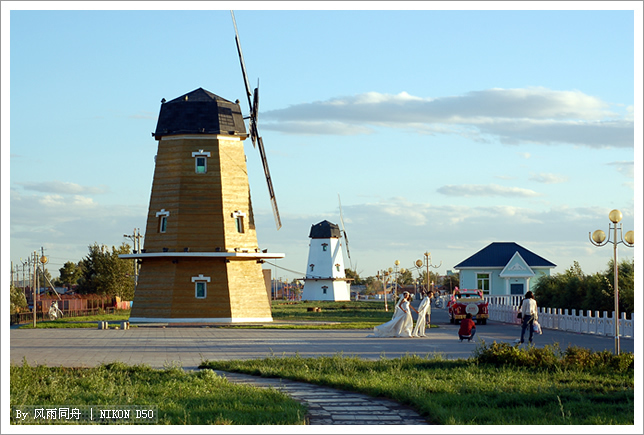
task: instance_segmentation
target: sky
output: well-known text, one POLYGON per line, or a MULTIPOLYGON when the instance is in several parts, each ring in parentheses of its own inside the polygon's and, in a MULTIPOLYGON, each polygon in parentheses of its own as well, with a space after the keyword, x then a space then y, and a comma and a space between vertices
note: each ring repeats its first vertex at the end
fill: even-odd
POLYGON ((293 10, 302 3, 168 2, 159 11, 157 2, 2 2, 2 240, 3 278, 9 278, 9 258, 16 269, 35 251, 44 250, 53 277, 66 261, 79 262, 93 243, 118 246, 137 228, 144 234, 157 145, 153 137, 162 98, 169 100, 201 87, 231 101, 240 99, 243 113, 248 113, 230 9, 234 11, 250 83, 260 88, 259 120, 283 225, 276 230, 258 151, 246 140, 245 146, 259 246, 286 256, 270 265, 275 277, 290 280, 305 276, 310 227, 325 219, 340 225, 340 198, 350 255, 344 263, 366 278, 395 265, 408 269, 428 251, 440 275, 493 242, 514 242, 558 265, 551 273, 565 272, 576 260, 587 274, 604 271, 613 254, 610 245, 597 249, 587 235, 598 228, 608 232, 610 209, 622 210, 624 232, 635 229, 636 249, 619 246, 619 258, 641 258, 642 164, 642 3, 617 1, 593 3, 594 10, 582 10, 587 2, 461 2, 307 3, 308 10, 293 10))

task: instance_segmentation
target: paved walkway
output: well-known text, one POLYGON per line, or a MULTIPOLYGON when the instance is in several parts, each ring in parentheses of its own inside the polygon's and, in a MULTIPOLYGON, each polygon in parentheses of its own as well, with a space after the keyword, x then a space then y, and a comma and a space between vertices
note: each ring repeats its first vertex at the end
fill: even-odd
POLYGON ((247 384, 259 387, 267 387, 274 388, 309 406, 308 423, 312 425, 424 425, 428 422, 412 409, 393 401, 335 389, 299 382, 275 378, 265 378, 221 371, 214 371, 220 375, 226 377, 230 382, 247 384))
MULTIPOLYGON (((24 359, 31 365, 42 364, 50 366, 89 367, 116 361, 132 364, 146 364, 156 368, 177 364, 188 370, 197 370, 201 362, 211 360, 252 359, 297 355, 304 357, 331 356, 339 354, 367 359, 394 358, 409 354, 425 356, 438 355, 448 359, 469 358, 476 347, 476 343, 459 342, 457 338, 458 325, 450 325, 444 310, 434 310, 431 320, 441 327, 428 329, 426 338, 365 338, 372 331, 362 330, 306 330, 236 329, 213 327, 140 327, 126 330, 70 329, 10 329, 10 361, 19 365, 24 359)), ((310 407, 310 424, 428 424, 424 419, 410 409, 390 401, 358 394, 296 382, 226 373, 226 377, 234 382, 243 382, 258 386, 276 386, 310 407)), ((597 336, 551 330, 544 330, 544 335, 535 336, 535 346, 558 343, 562 349, 572 345, 598 350, 613 350, 614 341, 611 337, 597 336)), ((520 334, 520 326, 491 322, 486 325, 479 325, 476 340, 514 343, 520 334)), ((632 338, 621 339, 622 351, 634 352, 634 342, 632 338)))

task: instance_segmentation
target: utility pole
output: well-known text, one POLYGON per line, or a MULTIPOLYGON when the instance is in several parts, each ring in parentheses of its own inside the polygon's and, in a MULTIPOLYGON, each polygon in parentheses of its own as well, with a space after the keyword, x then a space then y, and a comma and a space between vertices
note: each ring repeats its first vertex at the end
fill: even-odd
MULTIPOLYGON (((123 237, 130 239, 133 243, 133 253, 141 253, 141 240, 142 236, 141 236, 139 228, 134 228, 132 235, 124 234, 123 237)), ((138 278, 140 267, 138 260, 133 258, 133 264, 134 280, 135 288, 138 283, 138 278)))
POLYGON ((32 286, 33 294, 33 327, 36 328, 36 324, 37 320, 36 321, 37 311, 37 298, 36 300, 37 292, 37 251, 34 251, 33 256, 33 265, 34 269, 33 274, 33 288, 32 286))

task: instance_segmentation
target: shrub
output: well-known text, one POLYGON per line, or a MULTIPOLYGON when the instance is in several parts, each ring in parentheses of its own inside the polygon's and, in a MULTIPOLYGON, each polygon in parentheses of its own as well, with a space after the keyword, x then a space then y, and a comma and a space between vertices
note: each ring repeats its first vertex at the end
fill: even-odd
POLYGON ((634 355, 628 352, 615 355, 608 351, 593 351, 589 349, 572 346, 562 352, 558 345, 547 345, 542 348, 537 348, 532 346, 524 347, 507 343, 497 343, 496 341, 489 345, 483 342, 474 350, 474 360, 479 363, 500 366, 526 367, 549 370, 573 369, 599 371, 608 371, 621 373, 634 369, 634 355))

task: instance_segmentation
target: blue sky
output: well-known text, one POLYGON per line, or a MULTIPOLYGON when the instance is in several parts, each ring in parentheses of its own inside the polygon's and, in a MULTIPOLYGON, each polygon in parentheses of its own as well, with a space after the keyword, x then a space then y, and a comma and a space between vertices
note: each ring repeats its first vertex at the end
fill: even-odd
MULTIPOLYGON (((250 82, 260 84, 259 127, 264 139, 283 226, 276 231, 257 149, 245 143, 260 247, 287 254, 273 269, 276 276, 290 279, 304 276, 310 226, 324 219, 339 223, 338 194, 350 243, 351 265, 365 277, 392 266, 397 259, 407 269, 428 250, 441 274, 494 241, 513 241, 555 263, 560 273, 577 261, 587 274, 605 269, 613 254, 610 247, 594 248, 588 240, 588 232, 607 228, 610 209, 622 210, 624 230, 636 230, 637 252, 641 252, 641 219, 634 219, 642 204, 642 59, 641 2, 595 3, 596 10, 580 10, 584 2, 533 3, 529 11, 520 3, 380 3, 377 10, 354 10, 365 4, 316 3, 317 10, 285 10, 301 3, 169 3, 165 11, 150 10, 156 3, 105 3, 99 12, 91 2, 2 4, 2 257, 17 264, 44 246, 53 277, 66 261, 80 261, 93 243, 120 245, 135 227, 144 232, 157 144, 152 137, 162 98, 169 100, 201 87, 232 101, 241 99, 243 112, 248 111, 229 9, 234 9, 250 82), (46 7, 76 10, 37 10, 46 7)), ((634 258, 635 250, 620 246, 620 257, 634 258)))

